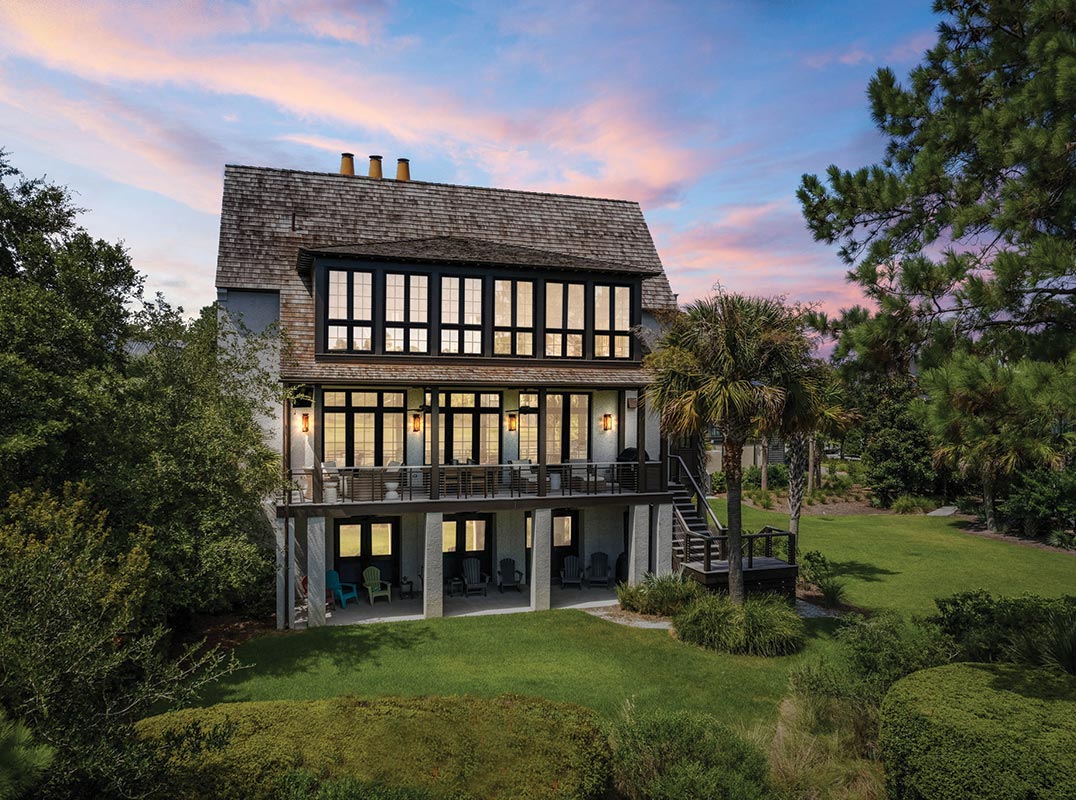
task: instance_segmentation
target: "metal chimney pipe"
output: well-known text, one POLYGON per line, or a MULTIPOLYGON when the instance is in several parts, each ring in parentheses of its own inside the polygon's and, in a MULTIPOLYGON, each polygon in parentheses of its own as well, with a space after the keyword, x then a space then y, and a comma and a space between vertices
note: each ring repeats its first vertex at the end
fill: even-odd
POLYGON ((382 179, 382 155, 370 155, 369 158, 370 159, 368 177, 376 179, 382 179))
POLYGON ((341 153, 341 159, 339 173, 345 175, 354 176, 354 155, 351 153, 341 153))
POLYGON ((397 163, 397 168, 396 181, 410 181, 409 159, 405 158, 398 158, 397 163))

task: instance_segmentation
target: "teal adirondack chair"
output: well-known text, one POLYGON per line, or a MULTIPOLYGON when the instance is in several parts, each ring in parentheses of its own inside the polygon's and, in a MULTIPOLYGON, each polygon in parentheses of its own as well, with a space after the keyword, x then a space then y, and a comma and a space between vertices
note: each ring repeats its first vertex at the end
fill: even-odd
POLYGON ((391 586, 389 582, 381 580, 380 571, 377 567, 372 566, 363 571, 363 578, 364 586, 368 592, 371 605, 373 605, 376 598, 383 596, 391 603, 391 586))
POLYGON ((357 586, 352 583, 341 583, 338 572, 334 570, 328 570, 326 573, 326 587, 336 597, 340 604, 341 608, 346 608, 346 603, 348 599, 358 600, 357 586))

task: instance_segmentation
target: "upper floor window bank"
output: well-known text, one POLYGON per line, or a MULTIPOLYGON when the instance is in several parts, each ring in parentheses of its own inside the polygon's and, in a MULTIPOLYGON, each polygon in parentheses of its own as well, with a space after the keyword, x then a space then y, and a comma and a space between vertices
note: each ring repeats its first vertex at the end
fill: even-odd
POLYGON ((602 274, 567 279, 519 276, 444 274, 409 271, 379 271, 329 267, 320 273, 318 299, 325 352, 466 357, 484 356, 559 359, 629 360, 638 356, 631 330, 639 321, 639 283, 619 283, 602 274))

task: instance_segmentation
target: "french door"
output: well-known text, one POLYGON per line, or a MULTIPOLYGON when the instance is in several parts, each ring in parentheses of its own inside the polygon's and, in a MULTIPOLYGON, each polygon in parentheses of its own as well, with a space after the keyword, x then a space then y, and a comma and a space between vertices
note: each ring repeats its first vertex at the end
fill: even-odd
MULTIPOLYGON (((572 460, 588 460, 590 453, 590 395, 578 393, 551 393, 546 395, 546 446, 548 463, 566 463, 572 460)), ((533 393, 523 393, 520 399, 521 408, 527 408, 526 412, 520 411, 520 457, 538 463, 538 395, 533 393)))
MULTIPOLYGON (((579 511, 561 510, 554 510, 552 517, 551 554, 551 579, 558 582, 565 557, 573 555, 580 558, 579 519, 579 511)), ((533 542, 533 515, 528 511, 525 521, 526 530, 525 541, 527 567, 525 571, 528 584, 531 579, 531 569, 533 542)))
POLYGON ((334 561, 342 581, 362 585, 362 572, 372 566, 379 569, 382 579, 394 585, 399 582, 400 545, 399 518, 368 518, 355 520, 340 520, 336 521, 334 561))
MULTIPOLYGON (((497 393, 464 393, 455 392, 440 394, 439 444, 442 464, 499 464, 501 455, 501 395, 497 393)), ((425 463, 430 464, 430 414, 426 413, 425 463)))
POLYGON ((479 560, 482 572, 490 576, 494 574, 492 568, 493 515, 486 514, 445 515, 442 523, 443 545, 443 574, 446 580, 451 580, 462 576, 462 566, 464 559, 475 558, 479 560))

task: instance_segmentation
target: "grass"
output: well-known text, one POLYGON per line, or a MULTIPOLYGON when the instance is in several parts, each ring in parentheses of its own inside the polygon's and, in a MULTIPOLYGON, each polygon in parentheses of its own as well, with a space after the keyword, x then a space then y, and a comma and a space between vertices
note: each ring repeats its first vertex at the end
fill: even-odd
MULTIPOLYGON (((611 623, 575 610, 322 628, 255 639, 236 650, 240 661, 251 666, 213 685, 204 703, 255 700, 317 699, 347 694, 369 697, 384 695, 420 696, 469 694, 488 698, 508 691, 591 707, 609 720, 618 716, 629 699, 641 711, 661 709, 702 711, 750 722, 768 719, 786 690, 788 670, 802 656, 774 659, 713 654, 675 641, 667 631, 638 629, 611 623)), ((816 620, 807 629, 814 640, 827 640, 834 626, 831 620, 816 620)))
MULTIPOLYGON (((960 529, 961 521, 939 517, 890 515, 801 517, 799 551, 819 550, 829 559, 833 574, 846 582, 847 603, 874 610, 890 609, 909 614, 933 613, 935 597, 978 588, 1002 595, 1029 593, 1050 596, 1076 593, 1076 560, 1073 556, 974 535, 960 529)), ((765 525, 787 529, 788 515, 744 507, 744 527, 755 531, 765 525)), ((720 519, 725 517, 725 501, 712 501, 720 519)))

